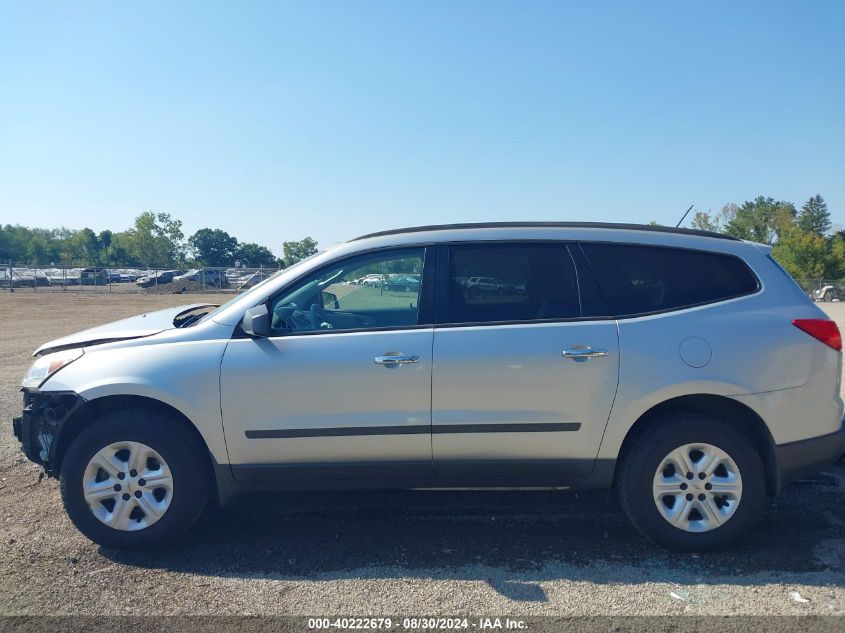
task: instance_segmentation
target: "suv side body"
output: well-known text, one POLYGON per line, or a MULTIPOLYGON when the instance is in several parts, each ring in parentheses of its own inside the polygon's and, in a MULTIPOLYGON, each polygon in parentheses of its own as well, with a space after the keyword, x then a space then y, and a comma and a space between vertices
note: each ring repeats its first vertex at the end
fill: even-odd
MULTIPOLYGON (((793 321, 821 322, 827 318, 770 258, 768 247, 692 232, 584 225, 481 225, 388 232, 347 242, 277 274, 188 327, 173 327, 189 309, 154 312, 141 329, 115 334, 107 326, 41 346, 40 355, 81 346, 85 352, 27 392, 28 413, 15 425, 30 458, 63 477, 78 437, 122 411, 152 410, 194 439, 207 459, 209 479, 222 501, 249 490, 486 485, 547 485, 586 488, 622 487, 623 505, 638 528, 659 542, 676 547, 703 548, 723 544, 746 518, 728 513, 727 492, 717 530, 696 519, 676 533, 656 524, 653 498, 640 507, 619 474, 649 471, 637 485, 657 478, 643 437, 670 440, 675 423, 703 447, 738 446, 732 465, 742 472, 743 512, 762 491, 775 494, 784 483, 833 461, 845 451, 840 395, 841 353, 794 326, 793 321), (738 292, 697 301, 679 294, 669 272, 652 278, 627 266, 630 284, 612 288, 612 275, 622 274, 603 265, 623 250, 642 247, 671 263, 675 253, 704 260, 688 283, 694 288, 733 284, 737 275, 748 281, 738 292), (420 275, 421 283, 394 289, 350 283, 374 274, 420 275), (475 278, 496 279, 499 291, 478 296, 471 287, 475 278), (267 315, 266 330, 244 317, 258 308, 267 315), (61 412, 52 426, 38 416, 48 407, 61 412), (708 274, 709 258, 724 271, 708 274)), ((102 543, 111 533, 85 531, 102 543)), ((667 521, 676 509, 657 506, 667 521)), ((125 546, 120 534, 109 543, 125 546)))

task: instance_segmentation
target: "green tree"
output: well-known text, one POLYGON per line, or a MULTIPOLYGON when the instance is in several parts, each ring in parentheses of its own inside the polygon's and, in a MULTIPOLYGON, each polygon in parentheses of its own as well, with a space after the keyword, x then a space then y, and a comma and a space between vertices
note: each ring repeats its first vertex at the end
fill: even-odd
POLYGON ((43 265, 50 262, 50 246, 47 240, 41 235, 34 234, 30 238, 27 247, 26 262, 31 265, 43 265))
POLYGON ((718 219, 712 215, 709 211, 704 211, 696 210, 691 223, 691 228, 699 230, 715 232, 719 232, 721 228, 718 223, 718 219))
POLYGON ((278 265, 278 260, 268 248, 254 243, 241 243, 236 250, 235 258, 240 261, 242 266, 249 267, 272 267, 278 265))
POLYGON ((102 247, 105 257, 106 265, 110 267, 110 248, 112 240, 112 231, 108 230, 102 230, 98 236, 98 239, 102 247))
POLYGON ((199 230, 189 238, 188 243, 194 252, 197 259, 205 265, 212 266, 220 266, 231 265, 234 261, 238 247, 238 240, 222 230, 204 228, 199 230))
POLYGON ((727 223, 724 232, 729 235, 739 238, 767 244, 772 244, 776 242, 782 230, 790 226, 796 217, 796 210, 792 203, 781 201, 776 201, 770 197, 758 196, 755 200, 746 202, 736 209, 734 217, 727 223))
POLYGON ((53 231, 55 238, 58 243, 58 259, 63 265, 72 266, 81 256, 78 242, 74 240, 75 232, 63 226, 53 231))
POLYGON ((309 236, 299 241, 287 241, 283 243, 283 255, 284 265, 288 267, 318 252, 318 243, 309 236))
POLYGON ((797 222, 802 231, 816 235, 823 236, 829 233, 832 225, 829 211, 826 203, 819 193, 806 201, 798 215, 797 222))
POLYGON ((829 239, 828 248, 829 254, 824 276, 830 279, 842 279, 845 275, 845 239, 840 232, 829 239))
POLYGON ((774 246, 772 253, 773 257, 797 280, 822 278, 831 265, 827 242, 823 237, 802 231, 797 225, 782 228, 780 238, 774 246))
POLYGON ((726 228, 735 217, 737 210, 737 204, 729 203, 724 205, 718 213, 714 213, 710 211, 704 211, 696 210, 691 223, 692 228, 714 232, 724 232, 726 228))
POLYGON ((84 265, 96 265, 99 261, 100 244, 96 234, 91 229, 86 227, 76 232, 69 238, 74 252, 84 265))
POLYGON ((134 266, 138 266, 142 265, 134 253, 134 234, 130 231, 123 231, 112 234, 110 249, 111 260, 115 265, 134 266))
POLYGON ((155 213, 151 211, 147 211, 140 214, 135 220, 134 226, 129 232, 128 236, 133 256, 141 265, 149 267, 160 267, 173 266, 184 259, 184 235, 181 230, 182 222, 173 218, 167 213, 155 213))

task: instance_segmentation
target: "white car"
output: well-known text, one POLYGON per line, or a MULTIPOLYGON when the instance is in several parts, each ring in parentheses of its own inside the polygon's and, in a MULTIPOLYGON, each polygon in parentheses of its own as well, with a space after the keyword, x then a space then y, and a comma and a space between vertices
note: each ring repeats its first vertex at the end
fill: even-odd
POLYGON ((229 285, 229 281, 225 273, 219 269, 211 268, 192 269, 181 275, 174 277, 172 281, 176 284, 191 282, 219 288, 227 288, 229 285))
POLYGON ((830 302, 836 300, 840 300, 841 296, 839 288, 833 285, 825 285, 813 291, 813 299, 817 301, 830 302))
POLYGON ((488 277, 470 277, 466 285, 467 290, 472 294, 479 296, 494 294, 499 291, 499 284, 495 279, 488 277))
POLYGON ((321 488, 526 487, 614 488, 631 523, 657 543, 686 551, 720 548, 750 529, 764 500, 792 480, 825 467, 845 453, 840 386, 842 341, 838 329, 771 257, 771 247, 698 231, 627 225, 515 223, 424 227, 372 234, 332 248, 283 271, 219 307, 194 305, 154 312, 44 343, 23 382, 24 412, 12 425, 27 457, 61 480, 63 503, 72 521, 89 539, 111 548, 153 547, 187 532, 213 496, 223 504, 242 492, 321 488), (376 269, 390 275, 421 271, 419 295, 372 293, 344 284, 376 269), (470 287, 458 279, 494 278, 526 290, 473 301, 470 287))

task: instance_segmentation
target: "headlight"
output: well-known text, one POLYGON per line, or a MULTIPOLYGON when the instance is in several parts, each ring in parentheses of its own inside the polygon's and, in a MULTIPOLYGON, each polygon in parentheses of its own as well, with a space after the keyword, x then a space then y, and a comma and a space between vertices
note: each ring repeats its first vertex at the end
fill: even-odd
POLYGON ((37 388, 52 375, 67 365, 81 357, 84 353, 82 348, 74 348, 45 355, 38 358, 32 365, 21 383, 21 387, 26 388, 37 388))

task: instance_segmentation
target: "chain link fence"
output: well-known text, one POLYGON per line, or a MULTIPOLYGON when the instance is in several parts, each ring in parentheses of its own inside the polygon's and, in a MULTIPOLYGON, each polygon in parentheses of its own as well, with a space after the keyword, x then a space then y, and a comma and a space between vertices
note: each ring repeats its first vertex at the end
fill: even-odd
POLYGON ((138 293, 159 294, 219 293, 234 294, 250 288, 274 274, 280 268, 270 267, 204 267, 196 269, 146 268, 111 266, 80 267, 60 266, 20 266, 8 260, 0 271, 0 292, 138 293))
MULTIPOLYGON (((146 268, 119 266, 74 267, 68 266, 23 266, 7 260, 0 269, 0 292, 47 292, 180 294, 201 293, 222 293, 235 294, 250 288, 274 274, 280 269, 276 267, 205 267, 196 269, 146 268)), ((802 288, 814 301, 827 302, 845 300, 845 279, 810 279, 797 279, 802 288)))

